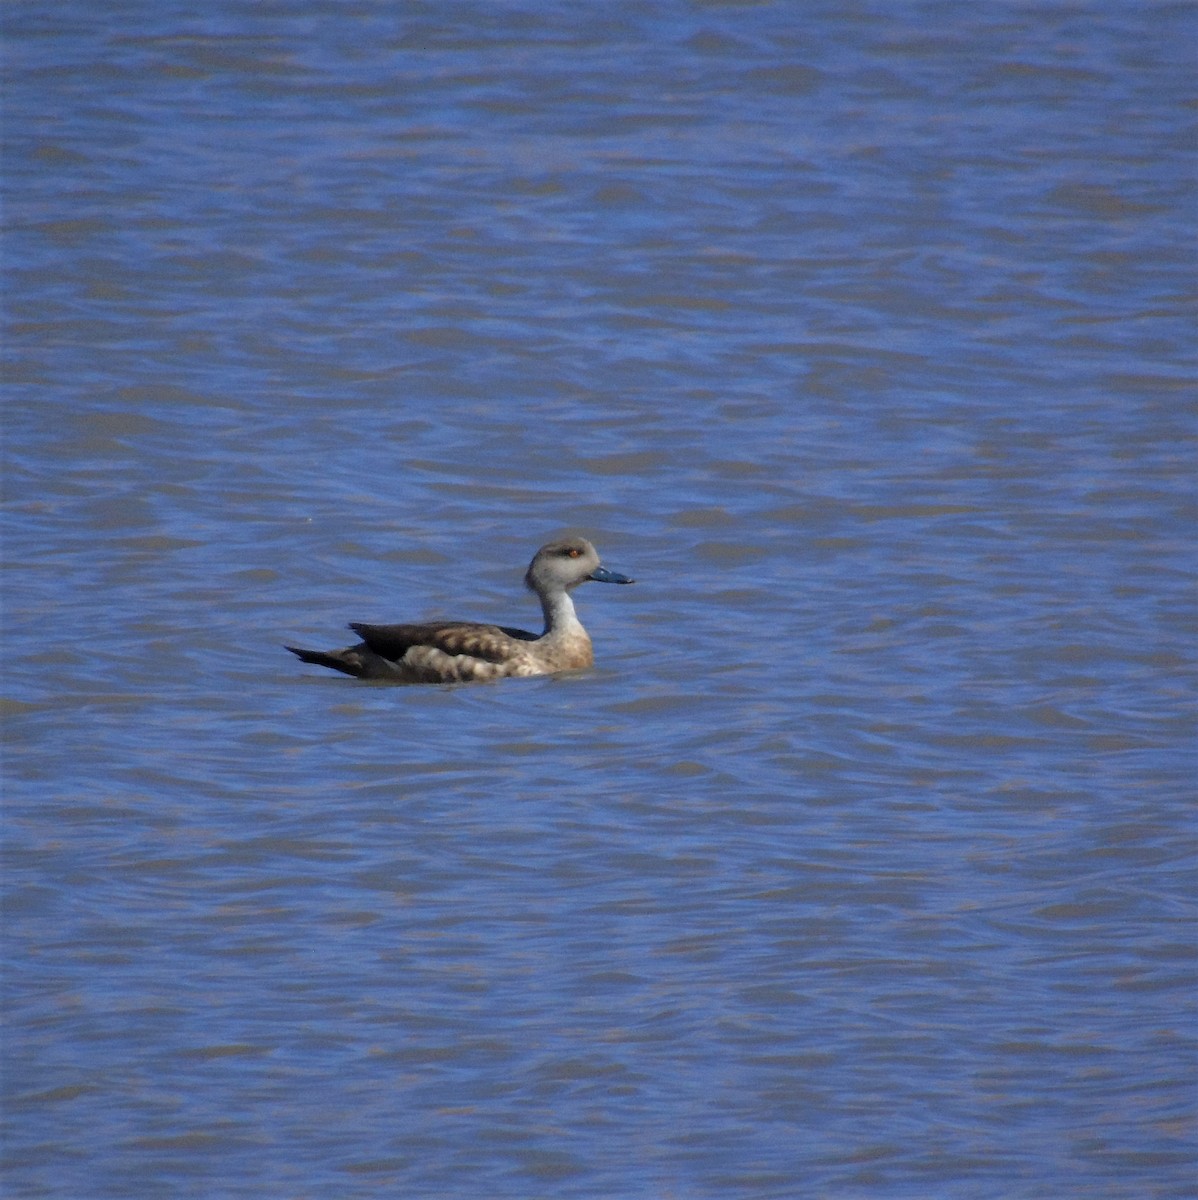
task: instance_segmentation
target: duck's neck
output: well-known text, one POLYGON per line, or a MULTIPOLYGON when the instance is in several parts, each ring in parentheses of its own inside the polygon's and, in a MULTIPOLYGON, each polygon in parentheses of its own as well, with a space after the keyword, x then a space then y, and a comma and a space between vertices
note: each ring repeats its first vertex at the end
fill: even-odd
POLYGON ((561 591, 540 597, 545 623, 543 637, 585 634, 576 614, 574 604, 568 592, 561 591))

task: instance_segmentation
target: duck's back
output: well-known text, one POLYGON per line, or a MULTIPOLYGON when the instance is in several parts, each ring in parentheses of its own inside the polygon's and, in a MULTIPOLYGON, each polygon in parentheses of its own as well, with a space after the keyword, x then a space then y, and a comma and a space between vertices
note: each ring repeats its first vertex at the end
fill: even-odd
POLYGON ((380 625, 354 622, 349 625, 372 652, 392 661, 402 661, 410 650, 424 648, 433 649, 451 656, 467 655, 490 663, 501 663, 519 654, 531 642, 538 641, 538 636, 523 630, 473 622, 446 621, 408 624, 390 624, 380 625))

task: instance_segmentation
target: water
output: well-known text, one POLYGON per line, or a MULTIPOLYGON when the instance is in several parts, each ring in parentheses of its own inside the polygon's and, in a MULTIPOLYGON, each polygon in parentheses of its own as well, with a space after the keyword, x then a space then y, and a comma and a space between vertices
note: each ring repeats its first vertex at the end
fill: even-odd
POLYGON ((1187 5, 341 3, 7 6, 5 532, 5 1195, 27 1197, 1191 1197, 1195 1101, 1193 864, 1194 480, 1191 66, 1195 10, 1187 5), (343 645, 344 623, 447 615, 536 624, 518 581, 536 545, 567 528, 582 531, 638 586, 580 593, 598 664, 579 676, 447 689, 361 685, 296 663, 280 644, 343 645))

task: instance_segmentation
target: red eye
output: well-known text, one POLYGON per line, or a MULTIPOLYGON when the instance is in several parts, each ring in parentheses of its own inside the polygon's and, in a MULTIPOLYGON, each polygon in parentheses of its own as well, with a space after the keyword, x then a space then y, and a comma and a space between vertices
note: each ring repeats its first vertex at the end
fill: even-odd
POLYGON ((572 548, 567 551, 568 556, 574 559, 576 559, 581 556, 581 551, 576 548, 572 548))

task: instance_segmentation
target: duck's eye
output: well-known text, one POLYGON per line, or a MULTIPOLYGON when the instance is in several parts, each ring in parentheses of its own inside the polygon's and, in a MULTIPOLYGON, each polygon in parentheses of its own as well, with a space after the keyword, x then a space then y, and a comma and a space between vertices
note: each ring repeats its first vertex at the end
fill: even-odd
POLYGON ((581 555, 581 551, 575 547, 571 547, 566 552, 567 556, 573 559, 578 559, 581 555))

